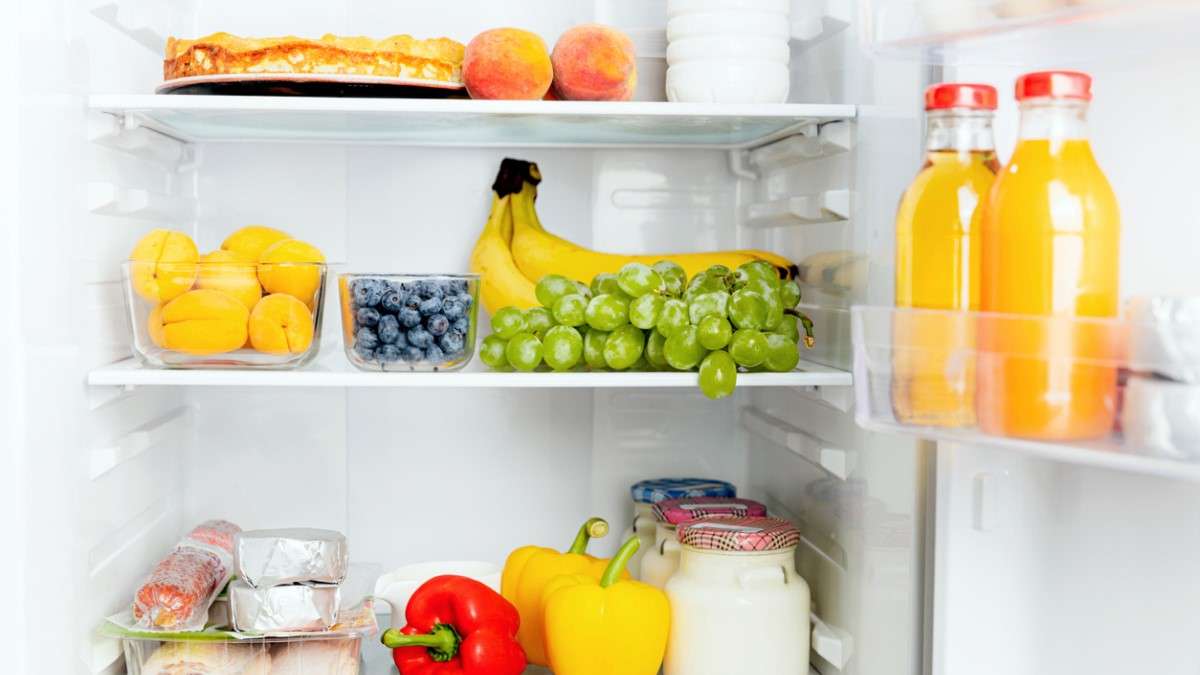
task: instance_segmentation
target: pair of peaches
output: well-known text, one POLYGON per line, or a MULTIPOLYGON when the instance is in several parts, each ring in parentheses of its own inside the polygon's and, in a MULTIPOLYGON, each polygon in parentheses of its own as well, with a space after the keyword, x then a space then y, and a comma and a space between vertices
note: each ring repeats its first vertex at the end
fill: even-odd
POLYGON ((554 98, 566 100, 629 101, 633 96, 637 81, 634 43, 628 36, 613 27, 595 24, 572 27, 562 35, 550 54, 541 37, 531 32, 514 28, 492 29, 479 34, 467 45, 463 63, 463 79, 471 97, 485 99, 533 99, 554 98))
POLYGON ((216 354, 246 348, 273 355, 301 354, 309 349, 314 337, 314 314, 323 282, 325 257, 315 246, 291 237, 288 233, 262 226, 249 226, 232 233, 217 250, 201 256, 193 240, 185 233, 155 228, 138 242, 130 255, 129 272, 131 287, 138 296, 153 304, 146 328, 152 342, 160 348, 196 355, 216 354))

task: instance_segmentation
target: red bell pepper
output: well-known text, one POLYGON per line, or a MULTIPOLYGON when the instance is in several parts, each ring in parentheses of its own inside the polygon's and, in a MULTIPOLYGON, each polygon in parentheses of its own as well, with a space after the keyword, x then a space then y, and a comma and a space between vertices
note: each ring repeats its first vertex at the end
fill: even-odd
POLYGON ((407 625, 401 629, 389 629, 382 636, 383 645, 393 649, 393 659, 401 675, 521 675, 526 666, 526 655, 516 639, 520 621, 517 609, 499 594, 481 582, 463 576, 445 575, 433 578, 418 588, 409 601, 406 612, 407 625))

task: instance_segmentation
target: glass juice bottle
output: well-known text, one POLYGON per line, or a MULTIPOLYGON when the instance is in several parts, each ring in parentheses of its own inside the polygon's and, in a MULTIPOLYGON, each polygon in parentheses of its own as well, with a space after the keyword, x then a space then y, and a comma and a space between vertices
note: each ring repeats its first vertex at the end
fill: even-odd
POLYGON ((988 433, 1051 440, 1085 439, 1106 435, 1113 427, 1116 405, 1113 324, 1084 317, 1116 317, 1118 306, 1120 217, 1115 195, 1094 157, 1087 136, 1086 115, 1091 96, 1091 77, 1080 72, 1052 71, 1027 74, 1017 79, 1016 96, 1021 106, 1020 137, 1011 159, 1001 173, 988 198, 981 225, 983 247, 980 310, 1023 316, 983 315, 978 325, 979 339, 977 410, 980 428, 988 433))
MULTIPOLYGON (((980 84, 943 83, 931 86, 926 92, 927 130, 925 163, 902 198, 896 221, 896 307, 959 311, 979 309, 980 238, 978 232, 979 207, 992 186, 998 168, 992 125, 998 95, 993 87, 980 84)), ((969 316, 950 312, 897 312, 893 322, 892 405, 897 421, 908 424, 948 427, 973 425, 975 418, 975 368, 972 355, 974 326, 969 316)))

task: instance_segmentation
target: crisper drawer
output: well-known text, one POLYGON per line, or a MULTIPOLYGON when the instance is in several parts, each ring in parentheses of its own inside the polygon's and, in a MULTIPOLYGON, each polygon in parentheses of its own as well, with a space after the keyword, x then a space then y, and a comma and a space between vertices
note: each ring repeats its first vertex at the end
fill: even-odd
POLYGON ((361 667, 361 637, 331 637, 327 638, 273 638, 254 640, 164 641, 129 639, 123 640, 126 665, 128 675, 173 675, 180 673, 236 672, 245 675, 358 675, 361 667))

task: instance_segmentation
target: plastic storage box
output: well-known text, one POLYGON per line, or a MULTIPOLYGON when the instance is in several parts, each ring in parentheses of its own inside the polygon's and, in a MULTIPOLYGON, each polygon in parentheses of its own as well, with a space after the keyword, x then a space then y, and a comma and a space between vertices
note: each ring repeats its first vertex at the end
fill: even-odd
POLYGON ((122 641, 128 675, 177 675, 181 673, 238 673, 242 675, 359 675, 361 664, 361 636, 322 637, 305 638, 273 638, 242 640, 163 641, 127 638, 122 641))

